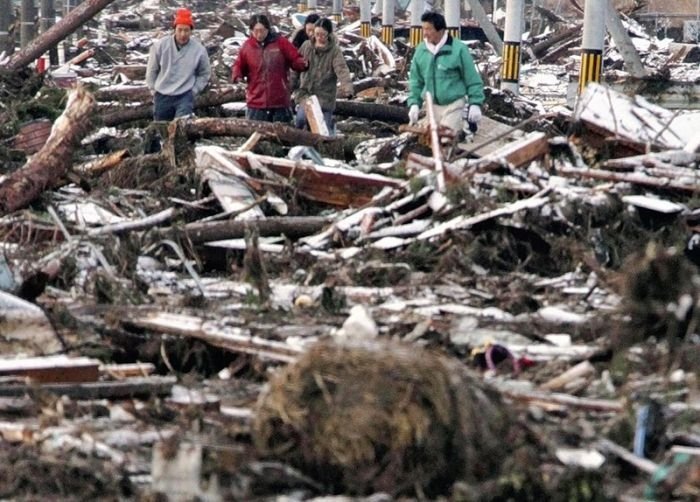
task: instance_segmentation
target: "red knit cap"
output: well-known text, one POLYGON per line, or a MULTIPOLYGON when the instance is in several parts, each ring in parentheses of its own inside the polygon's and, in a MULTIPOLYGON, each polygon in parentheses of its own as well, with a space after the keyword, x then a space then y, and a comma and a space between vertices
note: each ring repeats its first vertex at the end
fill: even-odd
POLYGON ((192 15, 191 11, 185 8, 179 8, 176 12, 173 23, 173 27, 180 25, 189 25, 194 30, 194 24, 192 15))

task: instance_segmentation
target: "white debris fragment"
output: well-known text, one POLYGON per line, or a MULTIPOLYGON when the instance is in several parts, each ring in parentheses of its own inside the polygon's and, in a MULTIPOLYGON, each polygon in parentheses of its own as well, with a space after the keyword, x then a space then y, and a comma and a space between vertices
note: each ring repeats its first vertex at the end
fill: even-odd
POLYGON ((349 316, 345 321, 340 329, 334 332, 333 335, 337 340, 364 340, 377 338, 378 332, 378 328, 368 309, 363 305, 354 305, 351 310, 349 316))

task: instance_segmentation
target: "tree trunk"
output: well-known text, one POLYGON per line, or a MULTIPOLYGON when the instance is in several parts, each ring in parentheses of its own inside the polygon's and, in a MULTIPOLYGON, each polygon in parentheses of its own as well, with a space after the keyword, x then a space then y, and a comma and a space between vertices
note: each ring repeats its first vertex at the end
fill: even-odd
MULTIPOLYGON (((137 107, 109 112, 102 115, 102 121, 105 126, 110 127, 116 126, 128 122, 138 120, 149 119, 153 117, 153 106, 150 102, 149 104, 137 107)), ((245 90, 239 87, 230 87, 223 90, 212 90, 198 97, 195 104, 195 109, 217 106, 225 103, 245 100, 245 90)), ((148 100, 152 99, 149 94, 148 100)))
POLYGON ((14 70, 24 67, 55 46, 66 37, 75 31, 83 24, 115 0, 86 0, 57 23, 40 36, 31 41, 27 46, 14 55, 7 64, 7 68, 14 70))
MULTIPOLYGON (((199 243, 238 238, 243 238, 247 227, 256 227, 260 236, 284 235, 293 240, 319 232, 327 225, 332 223, 333 219, 324 217, 287 217, 275 217, 258 220, 231 220, 202 223, 194 222, 186 225, 182 230, 187 238, 193 243, 199 243)), ((181 231, 173 228, 158 231, 165 237, 172 237, 174 233, 181 231)))
POLYGON ((219 136, 239 136, 248 137, 257 132, 261 135, 263 140, 275 141, 283 145, 292 146, 298 145, 313 146, 329 156, 342 157, 343 147, 343 140, 339 138, 331 138, 315 134, 280 123, 274 123, 233 118, 202 118, 184 122, 183 126, 189 139, 219 136))
POLYGON ((54 124, 51 134, 43 148, 28 160, 24 166, 7 177, 0 185, 0 216, 24 207, 32 202, 46 189, 54 185, 60 178, 64 176, 71 164, 73 149, 90 129, 91 125, 90 120, 95 101, 92 95, 79 85, 75 90, 69 93, 66 109, 54 124))

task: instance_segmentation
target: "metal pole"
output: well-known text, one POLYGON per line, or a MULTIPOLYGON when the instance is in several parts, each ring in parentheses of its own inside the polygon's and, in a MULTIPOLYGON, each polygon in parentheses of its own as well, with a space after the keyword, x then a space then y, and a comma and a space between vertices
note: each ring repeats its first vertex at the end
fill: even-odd
POLYGON ((584 16, 583 35, 581 53, 581 66, 580 70, 578 92, 581 94, 589 82, 600 82, 602 73, 602 57, 604 45, 608 0, 586 0, 584 8, 584 16))
POLYGON ((384 0, 382 14, 382 27, 381 40, 385 45, 389 46, 393 44, 394 38, 395 7, 395 0, 384 0))
POLYGON ((9 28, 13 20, 12 0, 0 0, 0 51, 10 51, 8 46, 10 42, 9 28))
POLYGON ((501 90, 507 90, 517 95, 519 94, 519 76, 521 57, 521 47, 522 29, 524 10, 524 0, 506 0, 506 19, 504 33, 504 40, 501 77, 502 77, 501 90))
POLYGON ((34 37, 35 33, 35 24, 34 20, 35 16, 35 9, 33 0, 22 0, 21 4, 20 37, 20 46, 23 48, 29 44, 34 37))
MULTIPOLYGON (((41 0, 40 7, 40 33, 45 33, 49 28, 55 24, 56 13, 54 4, 54 0, 41 0)), ((58 65, 58 52, 56 47, 52 47, 49 51, 49 60, 51 65, 58 65)))
POLYGON ((371 9, 370 0, 360 0, 360 12, 361 28, 360 32, 362 37, 366 39, 371 36, 371 9))
POLYGON ((460 20, 461 0, 445 0, 445 15, 447 30, 450 35, 455 39, 459 40, 461 39, 460 28, 460 20))
POLYGON ((333 0, 333 4, 331 17, 336 23, 340 23, 342 19, 343 5, 343 0, 333 0))
POLYGON ((409 42, 411 47, 416 47, 422 42, 422 24, 421 19, 424 9, 424 0, 411 0, 410 9, 411 7, 411 23, 409 35, 409 42))

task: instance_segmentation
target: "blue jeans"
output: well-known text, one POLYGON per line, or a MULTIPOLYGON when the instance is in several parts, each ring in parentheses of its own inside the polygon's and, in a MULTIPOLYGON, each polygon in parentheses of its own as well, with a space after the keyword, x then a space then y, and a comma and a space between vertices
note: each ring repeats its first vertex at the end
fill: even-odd
POLYGON ((154 96, 154 121, 169 121, 175 118, 187 116, 193 114, 194 102, 194 96, 191 90, 182 94, 173 96, 164 95, 156 92, 154 96))
MULTIPOLYGON (((309 129, 308 124, 303 106, 299 105, 297 108, 295 120, 295 126, 300 129, 309 129)), ((329 131, 329 136, 335 136, 335 123, 332 111, 322 111, 325 123, 329 131)))
POLYGON ((291 122, 292 117, 291 112, 288 108, 274 108, 258 109, 246 108, 246 119, 252 120, 270 122, 278 122, 287 123, 291 122))

